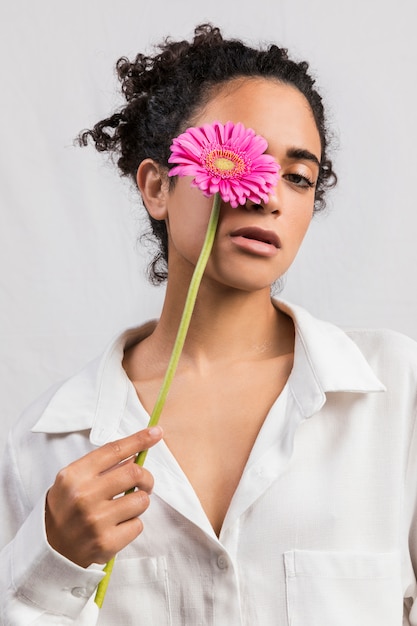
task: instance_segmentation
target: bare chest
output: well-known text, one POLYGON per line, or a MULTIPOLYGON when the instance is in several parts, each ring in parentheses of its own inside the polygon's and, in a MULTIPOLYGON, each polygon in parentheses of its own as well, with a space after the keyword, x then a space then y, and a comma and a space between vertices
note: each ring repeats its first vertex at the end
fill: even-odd
MULTIPOLYGON (((272 405, 286 383, 292 364, 292 358, 286 356, 270 361, 247 365, 241 364, 233 368, 218 369, 205 376, 190 373, 176 377, 159 422, 164 430, 164 440, 193 487, 216 533, 219 533, 226 513, 260 429, 272 405)), ((151 412, 153 399, 158 391, 156 383, 148 382, 138 386, 139 397, 147 410, 151 412)))

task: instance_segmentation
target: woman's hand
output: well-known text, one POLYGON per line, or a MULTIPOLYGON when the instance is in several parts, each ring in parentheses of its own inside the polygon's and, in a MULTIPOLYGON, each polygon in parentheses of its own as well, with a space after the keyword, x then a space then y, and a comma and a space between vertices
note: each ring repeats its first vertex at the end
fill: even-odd
POLYGON ((158 442, 163 435, 160 427, 143 430, 130 436, 107 444, 72 463, 59 472, 53 485, 48 492, 46 506, 46 530, 48 541, 55 550, 73 562, 83 567, 87 567, 92 563, 105 563, 141 533, 143 525, 139 517, 149 506, 149 496, 153 487, 153 477, 147 470, 134 463, 134 457, 138 452, 149 448, 158 442), (115 496, 134 488, 138 490, 119 498, 115 496))

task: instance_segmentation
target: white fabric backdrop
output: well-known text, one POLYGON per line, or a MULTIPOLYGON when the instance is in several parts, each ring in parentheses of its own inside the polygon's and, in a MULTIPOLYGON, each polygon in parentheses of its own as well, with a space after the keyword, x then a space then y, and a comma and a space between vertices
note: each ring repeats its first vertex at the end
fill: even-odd
POLYGON ((1 118, 0 187, 1 216, 0 275, 0 385, 1 415, 0 448, 9 426, 32 399, 56 381, 68 376, 97 354, 117 331, 158 315, 164 289, 149 287, 144 276, 145 258, 137 242, 142 226, 138 197, 93 148, 74 148, 72 142, 78 131, 105 117, 120 103, 114 65, 118 57, 148 50, 166 35, 189 38, 195 25, 208 20, 222 27, 226 35, 242 37, 251 43, 276 42, 287 46, 297 58, 309 60, 328 105, 332 125, 339 139, 335 160, 341 183, 332 196, 329 215, 315 220, 296 263, 288 275, 282 296, 306 306, 314 313, 342 325, 390 327, 417 338, 416 242, 416 213, 417 138, 415 118, 417 43, 415 32, 417 5, 414 0, 353 0, 344 3, 331 0, 261 0, 251 3, 190 0, 118 0, 74 0, 64 3, 53 0, 15 0, 0 7, 1 118))

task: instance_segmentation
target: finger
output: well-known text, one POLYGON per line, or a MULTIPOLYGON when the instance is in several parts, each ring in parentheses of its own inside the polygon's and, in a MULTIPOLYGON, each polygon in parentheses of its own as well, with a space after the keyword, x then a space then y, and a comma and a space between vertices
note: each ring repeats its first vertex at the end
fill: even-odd
POLYGON ((83 457, 79 462, 83 464, 83 471, 90 473, 90 472, 101 473, 113 467, 122 461, 138 453, 143 450, 147 450, 158 442, 163 437, 162 429, 158 426, 145 429, 127 437, 108 443, 83 457))
POLYGON ((102 545, 99 543, 91 550, 88 558, 89 564, 94 562, 101 564, 106 563, 136 538, 143 531, 143 524, 139 517, 134 517, 112 528, 108 534, 107 541, 105 537, 102 545))
POLYGON ((133 518, 139 517, 146 511, 150 504, 150 498, 149 494, 143 491, 137 491, 114 499, 106 513, 106 519, 108 524, 114 526, 118 526, 133 518))
POLYGON ((137 488, 148 493, 152 491, 154 482, 153 477, 150 472, 131 461, 131 462, 121 464, 101 475, 98 479, 100 483, 98 489, 104 498, 109 499, 113 499, 114 497, 131 489, 137 488))

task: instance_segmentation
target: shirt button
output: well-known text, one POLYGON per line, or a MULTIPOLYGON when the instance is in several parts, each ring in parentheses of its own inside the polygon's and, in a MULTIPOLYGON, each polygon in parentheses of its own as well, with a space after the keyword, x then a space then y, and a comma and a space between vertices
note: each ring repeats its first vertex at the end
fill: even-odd
POLYGON ((90 594, 86 588, 80 587, 75 587, 71 590, 71 594, 76 597, 81 598, 87 598, 91 595, 90 594))
POLYGON ((220 569, 227 569, 228 567, 228 559, 225 555, 221 554, 223 555, 219 555, 217 560, 217 564, 220 569))

